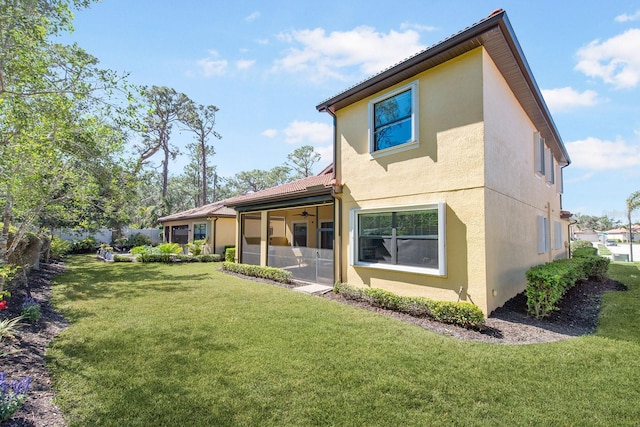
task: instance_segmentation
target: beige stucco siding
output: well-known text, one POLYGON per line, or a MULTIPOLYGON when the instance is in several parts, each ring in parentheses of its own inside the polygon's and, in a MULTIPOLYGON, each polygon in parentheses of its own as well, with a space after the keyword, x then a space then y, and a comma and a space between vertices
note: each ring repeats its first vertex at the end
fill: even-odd
POLYGON ((485 215, 483 123, 482 82, 483 49, 477 49, 395 86, 391 90, 417 80, 419 93, 419 147, 386 156, 374 158, 369 153, 368 130, 368 98, 337 112, 338 142, 337 175, 343 184, 342 205, 341 278, 354 285, 384 288, 402 295, 418 295, 443 300, 456 301, 461 287, 461 299, 475 303, 486 311, 485 215), (350 223, 352 210, 361 209, 410 206, 446 202, 446 242, 447 274, 443 276, 394 271, 376 268, 356 266, 351 262, 353 237, 350 223))
MULTIPOLYGON (((225 245, 230 245, 235 244, 236 236, 236 220, 232 217, 227 217, 209 218, 204 217, 191 219, 170 221, 163 223, 164 227, 180 226, 187 225, 189 232, 188 238, 190 243, 193 242, 193 233, 194 225, 199 224, 207 224, 207 243, 210 252, 214 253, 223 254, 225 245), (214 220, 216 220, 215 227, 215 237, 214 234, 214 220), (213 247, 215 239, 215 248, 213 247)), ((169 241, 171 238, 171 233, 169 233, 169 241)))
POLYGON ((536 174, 534 166, 534 134, 537 130, 518 102, 489 55, 483 52, 484 119, 486 171, 486 239, 488 311, 494 310, 526 287, 525 271, 531 266, 549 261, 563 255, 565 249, 554 250, 554 221, 560 221, 560 198, 555 184, 547 184, 545 178, 536 174), (551 252, 538 254, 536 221, 538 215, 548 217, 550 225, 551 252))

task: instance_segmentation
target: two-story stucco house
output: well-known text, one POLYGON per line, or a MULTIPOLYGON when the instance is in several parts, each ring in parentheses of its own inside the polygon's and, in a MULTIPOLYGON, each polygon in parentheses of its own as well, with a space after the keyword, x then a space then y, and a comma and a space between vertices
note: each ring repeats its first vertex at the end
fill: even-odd
POLYGON ((567 256, 568 227, 561 211, 562 169, 570 163, 569 157, 504 10, 498 10, 483 20, 441 42, 317 105, 317 109, 334 117, 334 161, 332 167, 296 186, 282 186, 227 201, 237 212, 239 261, 308 271, 300 278, 323 282, 344 281, 353 285, 383 288, 399 294, 475 303, 487 314, 526 288, 525 272, 531 266, 567 256))

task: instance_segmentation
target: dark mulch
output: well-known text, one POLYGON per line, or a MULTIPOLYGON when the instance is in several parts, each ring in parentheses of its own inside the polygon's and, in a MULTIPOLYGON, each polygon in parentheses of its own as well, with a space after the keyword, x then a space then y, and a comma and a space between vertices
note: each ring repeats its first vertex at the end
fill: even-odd
MULTIPOLYGON (((0 358, 0 371, 7 372, 7 378, 11 380, 27 376, 32 378, 31 389, 22 407, 14 414, 13 418, 1 424, 2 427, 51 426, 66 426, 58 408, 53 403, 54 395, 47 370, 45 366, 45 352, 46 348, 55 335, 67 327, 67 323, 63 317, 50 306, 51 293, 51 278, 64 270, 64 265, 60 263, 41 264, 41 269, 30 273, 28 280, 32 296, 41 302, 41 318, 36 324, 23 323, 15 334, 15 338, 10 340, 4 340, 0 345, 1 350, 11 354, 0 358)), ((20 305, 24 297, 24 292, 13 292, 8 301, 8 309, 0 312, 0 318, 5 319, 20 316, 20 305)))
MULTIPOLYGON (((365 303, 349 300, 338 294, 330 292, 321 296, 338 302, 355 306, 399 319, 438 333, 461 339, 506 344, 519 344, 551 342, 595 332, 603 292, 627 290, 623 284, 610 280, 601 282, 589 281, 581 282, 567 293, 560 305, 560 309, 545 319, 535 319, 526 315, 526 299, 524 294, 519 294, 489 316, 484 329, 480 331, 466 329, 375 307, 365 303)), ((28 278, 32 295, 42 302, 42 318, 35 324, 22 326, 17 332, 14 339, 1 343, 1 350, 14 353, 0 358, 0 371, 6 372, 9 380, 29 375, 33 380, 31 390, 23 406, 15 413, 13 418, 1 424, 0 427, 66 426, 64 420, 54 402, 54 395, 45 363, 45 349, 54 336, 68 326, 66 320, 50 306, 52 277, 64 270, 64 265, 57 263, 41 265, 41 270, 32 272, 28 278)), ((8 301, 9 309, 0 312, 1 319, 19 316, 19 306, 25 294, 15 293, 8 301)), ((297 285, 285 285, 265 280, 256 281, 292 288, 297 285)))

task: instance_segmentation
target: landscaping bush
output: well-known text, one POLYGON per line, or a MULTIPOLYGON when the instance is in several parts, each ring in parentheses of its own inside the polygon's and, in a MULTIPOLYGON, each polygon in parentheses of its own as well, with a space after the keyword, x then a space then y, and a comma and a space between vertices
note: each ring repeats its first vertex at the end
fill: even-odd
POLYGON ((25 296, 25 297, 20 307, 21 309, 21 316, 28 321, 32 323, 37 323, 41 316, 41 307, 39 301, 29 296, 25 296))
POLYGON ((163 243, 156 247, 157 251, 161 254, 179 254, 183 252, 183 248, 179 244, 175 243, 163 243))
POLYGON ((97 241, 93 236, 89 236, 81 240, 73 240, 71 244, 70 253, 79 254, 87 253, 91 253, 95 252, 100 245, 97 241))
POLYGON ((151 238, 143 234, 139 233, 135 233, 128 238, 126 242, 127 247, 146 246, 151 246, 152 242, 151 238))
POLYGON ((375 288, 360 288, 337 282, 334 286, 334 291, 350 299, 367 302, 375 306, 408 314, 415 317, 428 317, 441 322, 460 326, 471 329, 479 329, 484 325, 485 319, 484 314, 479 307, 467 302, 455 302, 437 301, 422 297, 410 297, 400 296, 386 290, 375 288))
POLYGON ((291 283, 293 277, 292 272, 272 267, 267 267, 229 262, 225 261, 222 265, 223 270, 240 274, 253 277, 257 277, 276 281, 282 283, 291 283))
POLYGON ((0 372, 0 422, 3 422, 11 418, 11 417, 22 405, 30 388, 31 381, 32 381, 30 377, 24 377, 19 380, 7 381, 6 374, 5 372, 0 372))
POLYGON ((236 249, 234 245, 233 247, 227 247, 225 250, 225 261, 227 262, 231 262, 231 263, 235 262, 236 253, 236 249))
POLYGON ((542 318, 557 309, 557 304, 569 289, 575 285, 577 281, 590 278, 596 280, 602 280, 608 271, 609 259, 602 257, 590 255, 586 255, 567 259, 563 259, 552 262, 531 267, 526 273, 527 283, 526 292, 528 313, 538 318, 542 318))
POLYGON ((50 257, 53 259, 60 260, 62 257, 70 252, 71 246, 68 242, 64 240, 57 236, 53 236, 51 240, 50 247, 50 257))
POLYGON ((146 263, 158 262, 165 263, 169 263, 173 262, 173 254, 162 254, 142 253, 137 258, 138 261, 146 263))
POLYGON ((133 257, 115 254, 114 256, 113 254, 113 262, 134 262, 135 260, 133 257))
POLYGON ((218 262, 222 261, 222 256, 219 254, 207 254, 205 255, 201 255, 194 257, 196 258, 201 262, 218 262))
POLYGON ((598 251, 598 249, 594 247, 582 247, 575 249, 572 253, 573 257, 579 257, 592 256, 597 255, 598 251))
POLYGON ((575 240, 570 243, 570 248, 572 252, 580 248, 592 248, 593 246, 592 242, 584 240, 575 240))
POLYGON ((133 255, 138 255, 152 253, 153 249, 151 246, 136 246, 132 248, 131 247, 130 253, 133 255))

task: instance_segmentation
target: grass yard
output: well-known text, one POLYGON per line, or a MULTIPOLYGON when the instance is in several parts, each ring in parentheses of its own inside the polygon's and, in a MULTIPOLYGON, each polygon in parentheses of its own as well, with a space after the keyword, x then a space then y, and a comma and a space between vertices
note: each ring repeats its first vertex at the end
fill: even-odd
POLYGON ((54 340, 47 357, 58 400, 69 426, 212 426, 235 425, 285 426, 336 425, 361 426, 415 426, 438 425, 465 426, 540 425, 548 426, 637 425, 640 418, 640 263, 611 265, 611 275, 629 285, 630 291, 606 294, 598 334, 549 344, 510 346, 459 341, 383 316, 328 300, 218 273, 216 264, 161 265, 96 262, 87 257, 69 258, 67 272, 57 278, 53 288, 55 305, 70 320, 71 326, 54 340))

